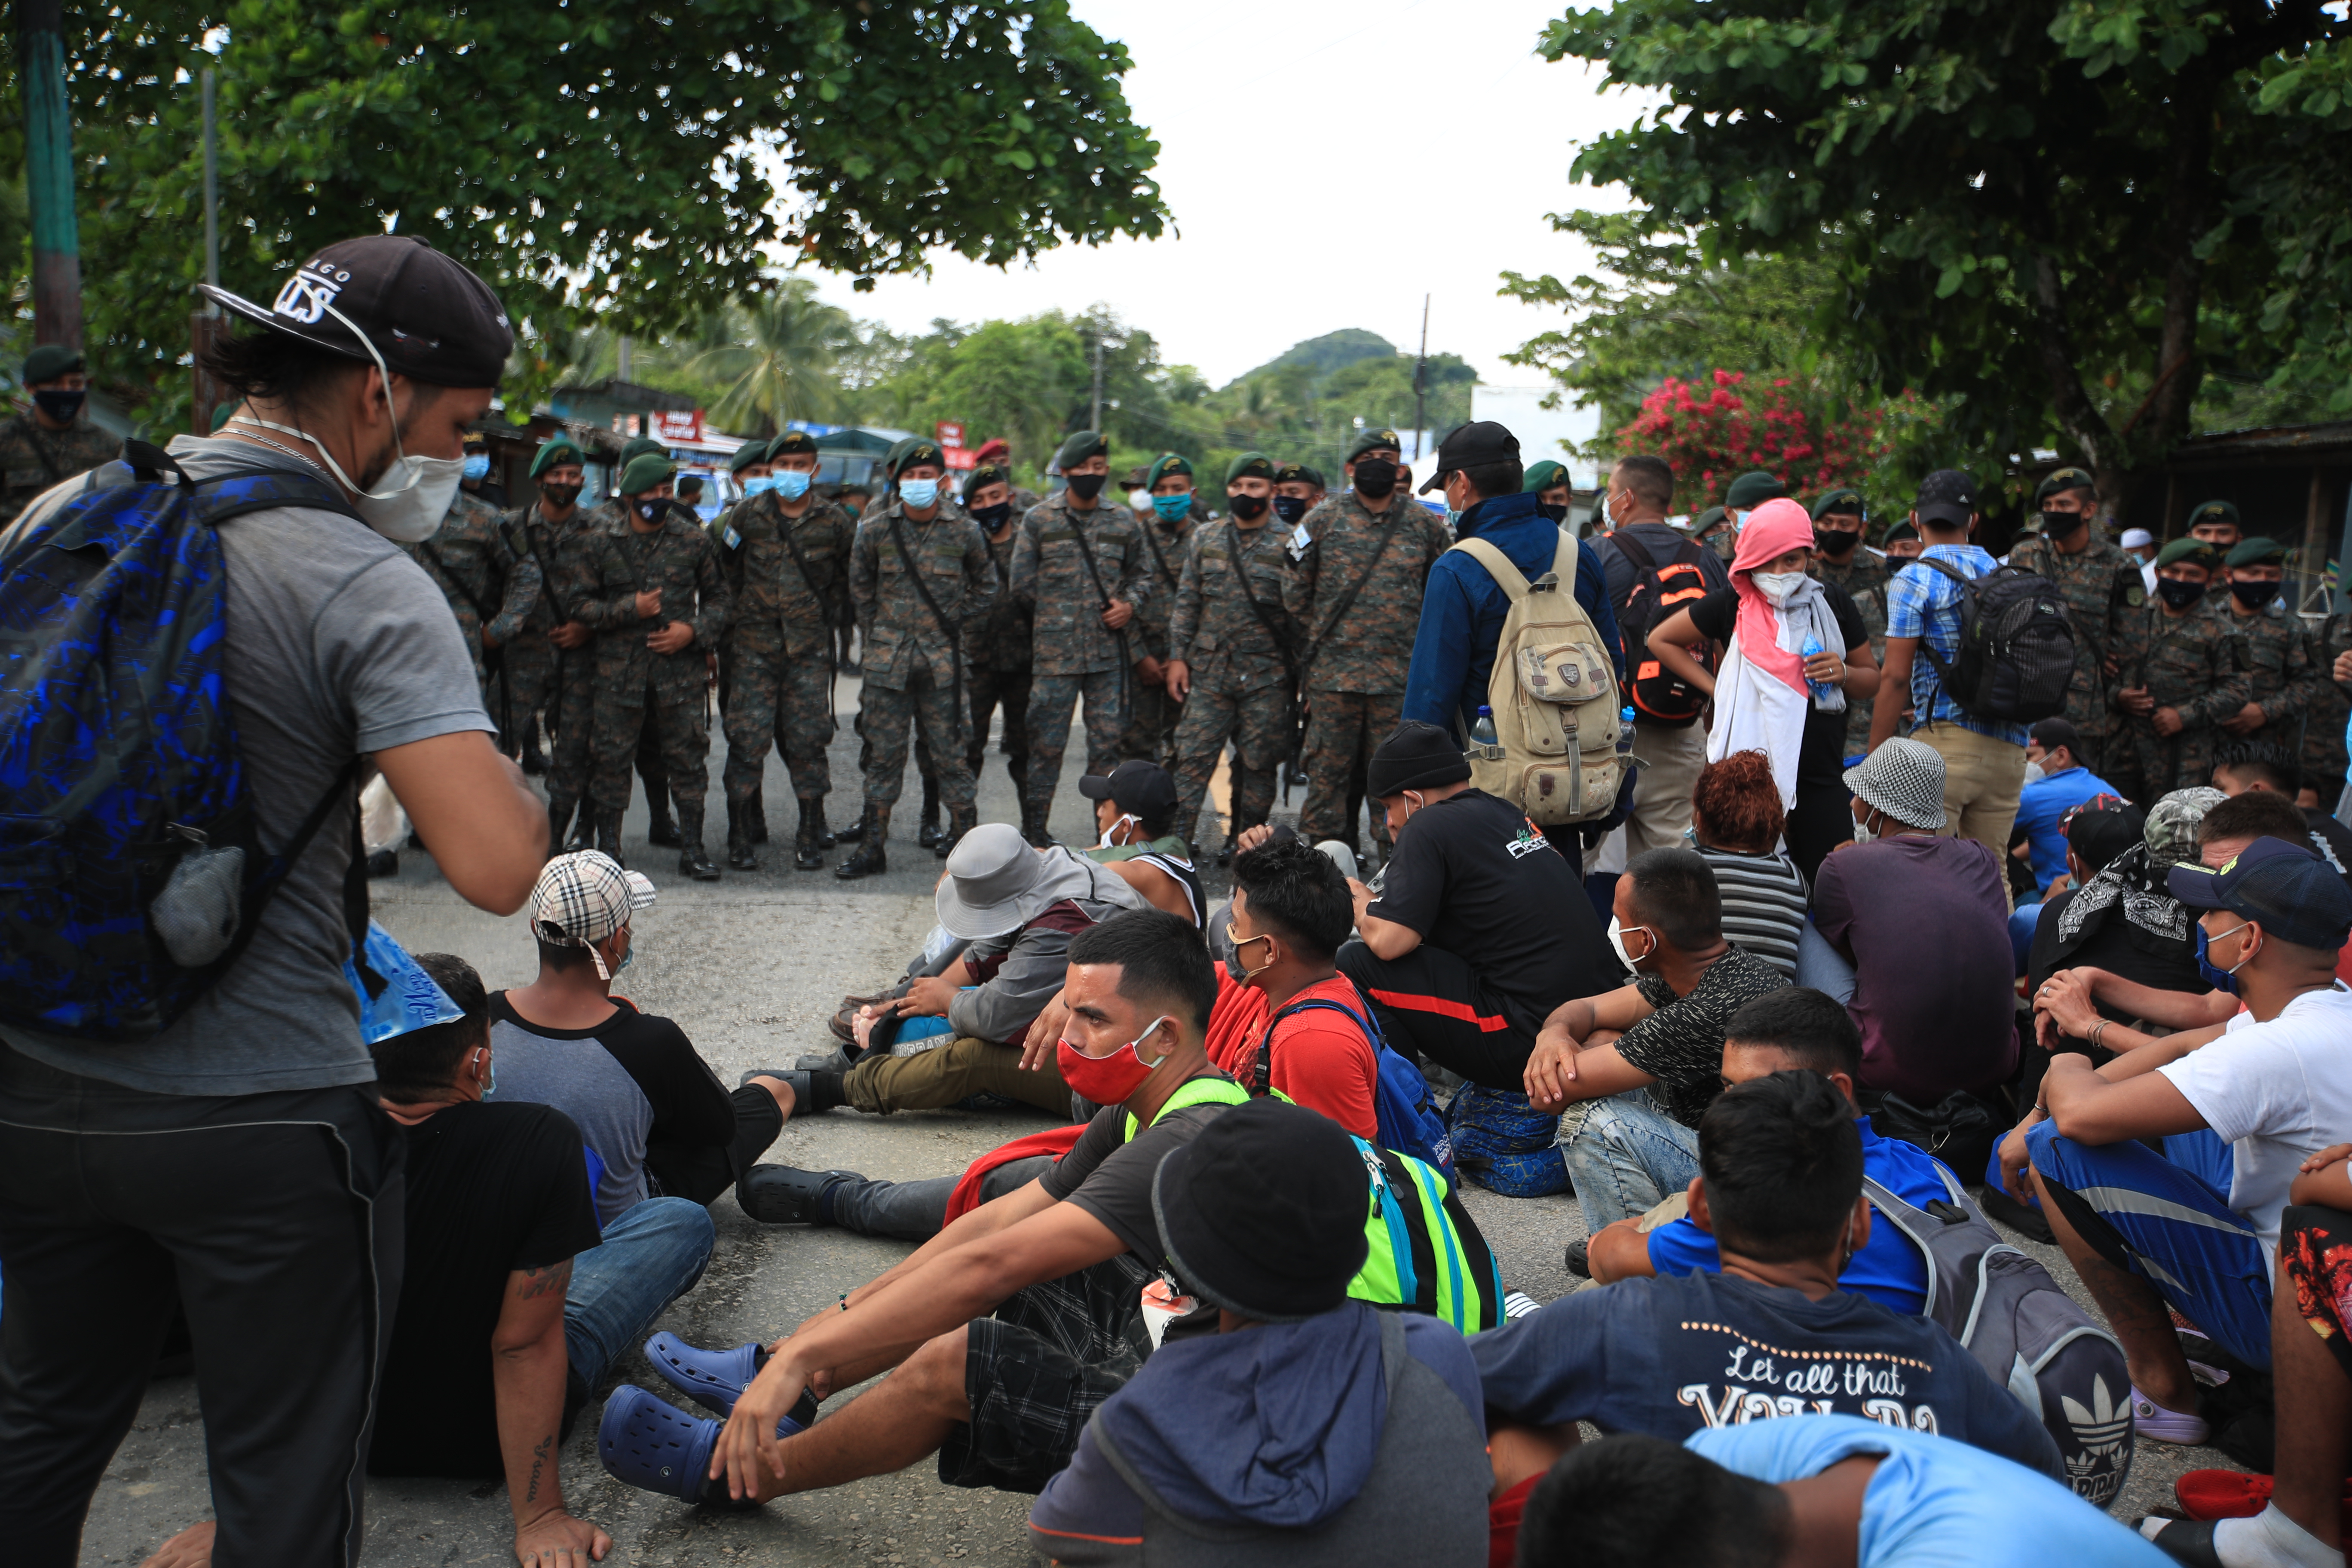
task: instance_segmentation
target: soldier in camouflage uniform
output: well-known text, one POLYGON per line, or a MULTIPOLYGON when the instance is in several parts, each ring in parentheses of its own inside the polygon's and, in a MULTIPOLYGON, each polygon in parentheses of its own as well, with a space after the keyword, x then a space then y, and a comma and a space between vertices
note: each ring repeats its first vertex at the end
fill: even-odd
POLYGON ((2313 791, 2313 805, 2330 813, 2336 811, 2345 788, 2347 767, 2346 735, 2347 716, 2352 716, 2352 615, 2338 612, 2328 616, 2309 632, 2314 662, 2321 677, 2305 719, 2301 761, 2305 787, 2313 791))
POLYGON ((1023 519, 1012 569, 1012 592, 1034 616, 1031 700, 1027 721, 1031 757, 1023 808, 1023 835, 1034 845, 1047 843, 1047 819, 1060 775, 1074 709, 1084 697, 1088 773, 1107 774, 1117 763, 1135 654, 1127 628, 1139 610, 1151 602, 1155 586, 1139 522, 1127 507, 1100 499, 1108 473, 1106 441, 1098 432, 1081 431, 1067 438, 1056 458, 1068 484, 1064 493, 1032 509, 1023 519))
POLYGON ((5 468, 5 489, 0 490, 0 526, 13 521, 39 493, 120 456, 121 440, 93 427, 83 419, 88 388, 80 353, 58 343, 37 346, 23 363, 22 381, 33 405, 0 425, 0 468, 5 468))
MULTIPOLYGON (((550 766, 539 745, 540 718, 545 710, 550 736, 555 732, 559 716, 555 710, 561 650, 550 640, 550 633, 566 619, 553 603, 552 569, 554 538, 583 518, 576 500, 584 482, 583 454, 568 436, 558 436, 542 444, 532 458, 529 472, 538 492, 534 499, 503 515, 502 524, 519 553, 528 555, 541 574, 541 592, 522 626, 504 646, 502 672, 513 728, 503 732, 503 742, 511 754, 519 742, 525 773, 544 773, 550 766)), ((561 850, 562 832, 551 838, 551 849, 561 850)))
POLYGON ((593 528, 583 534, 577 574, 562 584, 574 617, 595 631, 590 797, 598 848, 614 851, 630 789, 629 766, 649 723, 655 731, 677 813, 681 873, 704 881, 719 877, 703 845, 703 818, 708 789, 707 651, 717 646, 729 622, 730 599, 711 540, 698 521, 660 492, 673 471, 666 458, 642 453, 623 468, 619 486, 627 521, 618 532, 593 528))
POLYGON ((2221 719, 2221 727, 2231 735, 2272 744, 2284 762, 2295 765, 2304 748, 2306 719, 2316 704, 2321 687, 2333 685, 2314 656, 2309 632, 2282 599, 2285 546, 2266 537, 2248 538, 2228 552, 2223 562, 2229 585, 2223 611, 2244 639, 2250 700, 2242 710, 2221 719))
POLYGON ((2120 669, 2108 696, 2123 720, 2109 746, 2104 775, 2134 802, 2151 802, 2177 788, 2209 785, 2214 752, 2224 733, 2218 721, 2240 711, 2250 699, 2243 637, 2207 592, 2207 580, 2218 564, 2210 546, 2193 539, 2174 540, 2158 556, 2158 597, 2122 626, 2116 650, 2120 669))
POLYGON ((1272 522, 1274 463, 1261 453, 1237 456, 1228 468, 1226 487, 1232 516, 1224 524, 1196 530, 1191 537, 1170 630, 1169 687, 1188 706, 1177 733, 1178 833, 1192 838, 1207 786, 1229 739, 1234 742, 1230 841, 1267 818, 1274 803, 1276 770, 1296 743, 1295 639, 1285 601, 1291 568, 1285 530, 1272 522))
POLYGON ((2064 598, 2074 634, 2076 665, 2063 716, 2074 724, 2085 748, 2076 760, 2096 773, 2108 767, 2107 742, 2117 724, 2116 710, 2107 702, 2107 689, 2117 669, 2117 647, 2124 625, 2142 616, 2147 598, 2138 563, 2101 535, 2095 518, 2098 504, 2093 476, 2080 468, 2065 468, 2045 478, 2036 490, 2036 505, 2042 519, 2042 531, 2018 542, 2008 562, 2051 579, 2064 598))
POLYGON ((844 880, 885 871, 888 820, 903 785, 910 724, 926 732, 950 823, 934 850, 942 859, 977 822, 973 777, 967 758, 961 667, 963 627, 984 625, 998 587, 990 549, 979 526, 944 497, 945 457, 936 446, 924 441, 908 449, 898 469, 895 500, 859 524, 850 557, 850 584, 862 637, 864 705, 871 759, 865 772, 866 800, 860 847, 834 872, 844 880))
POLYGON ((499 731, 500 745, 511 753, 530 711, 517 705, 505 664, 509 646, 523 634, 541 597, 542 573, 520 528, 512 528, 494 507, 460 489, 436 534, 406 549, 445 595, 472 657, 485 705, 499 731))
POLYGON ((1200 510, 1191 463, 1181 456, 1166 453, 1146 471, 1144 487, 1152 498, 1150 513, 1138 513, 1146 559, 1154 586, 1151 597, 1139 607, 1129 631, 1129 646, 1136 655, 1136 683, 1130 688, 1127 723, 1118 746, 1123 757, 1148 760, 1167 767, 1173 757, 1173 737, 1183 709, 1167 691, 1168 628, 1186 553, 1186 542, 1200 510))
POLYGON ((841 506, 816 498, 811 488, 819 458, 814 439, 802 431, 787 431, 767 447, 765 485, 730 510, 715 531, 733 610, 721 647, 723 728, 728 745, 724 779, 728 815, 728 865, 740 869, 757 868, 753 823, 770 748, 782 747, 799 808, 794 867, 810 870, 824 866, 824 798, 831 789, 827 751, 835 728, 830 634, 848 594, 847 565, 856 525, 841 506))
MULTIPOLYGON (((1870 637, 1874 660, 1884 660, 1886 620, 1885 586, 1890 575, 1885 556, 1863 542, 1867 526, 1867 508, 1859 491, 1842 488, 1822 495, 1811 509, 1817 552, 1807 570, 1813 577, 1843 589, 1859 610, 1870 637)), ((1845 700, 1849 718, 1843 749, 1845 757, 1867 753, 1873 701, 1848 694, 1845 700)))
MULTIPOLYGON (((1300 764, 1307 784, 1299 829, 1309 840, 1335 839, 1358 847, 1349 784, 1364 770, 1372 751, 1400 722, 1411 649, 1409 628, 1418 625, 1427 571, 1452 542, 1443 518, 1400 491, 1395 481, 1401 447, 1394 431, 1377 427, 1360 434, 1348 452, 1342 469, 1349 487, 1306 513, 1301 524, 1309 541, 1285 583, 1285 605, 1305 643, 1300 660, 1307 714, 1300 764)), ((1383 815, 1375 809, 1371 826, 1385 859, 1389 841, 1383 815)))
POLYGON ((543 573, 540 604, 509 657, 523 656, 516 671, 527 683, 515 693, 518 705, 535 700, 543 707, 551 745, 546 777, 550 805, 551 851, 571 847, 593 847, 592 813, 580 811, 577 833, 572 828, 573 814, 586 800, 595 682, 593 631, 576 616, 570 589, 587 566, 587 533, 617 525, 617 504, 584 509, 577 501, 584 479, 583 453, 564 436, 543 444, 531 467, 541 495, 520 513, 527 543, 543 573), (535 631, 546 648, 543 685, 531 691, 539 672, 531 658, 535 631))
MULTIPOLYGON (((679 847, 682 841, 677 826, 671 816, 671 793, 656 731, 647 727, 635 756, 635 770, 644 786, 648 809, 647 837, 649 844, 665 847, 679 847)), ((611 468, 617 478, 637 456, 653 455, 668 461, 667 448, 659 441, 641 436, 624 443, 611 468)), ((618 534, 626 531, 628 510, 617 495, 600 502, 591 514, 596 527, 618 534)), ((673 495, 673 482, 666 478, 655 493, 665 499, 673 495)))
POLYGON ((1002 438, 992 438, 974 452, 975 468, 993 467, 1001 470, 1012 486, 1009 500, 1012 521, 1016 529, 1028 511, 1040 503, 1042 499, 1036 492, 1011 481, 1013 467, 1009 443, 1002 438))
POLYGON ((1030 698, 1033 633, 1030 615, 1011 592, 1011 566, 1019 534, 1019 519, 1007 470, 985 464, 971 470, 961 489, 965 511, 982 530, 989 549, 998 591, 986 618, 965 628, 965 671, 970 722, 966 757, 976 781, 982 766, 992 720, 1000 709, 1003 714, 1002 750, 1017 795, 1025 791, 1029 760, 1026 723, 1030 698))

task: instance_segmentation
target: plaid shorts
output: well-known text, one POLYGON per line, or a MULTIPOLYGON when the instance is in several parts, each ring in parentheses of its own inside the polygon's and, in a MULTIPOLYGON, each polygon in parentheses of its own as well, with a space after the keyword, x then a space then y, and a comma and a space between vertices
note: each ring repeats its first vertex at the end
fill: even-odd
POLYGON ((994 1316, 969 1323, 965 1386, 971 1419, 952 1431, 939 1451, 939 1478, 947 1484, 1035 1494, 1072 1459, 1090 1415, 1138 1371, 1150 1346, 1139 1315, 1139 1296, 1152 1275, 1132 1254, 1124 1253, 1065 1277, 1025 1287, 1002 1304, 994 1316))

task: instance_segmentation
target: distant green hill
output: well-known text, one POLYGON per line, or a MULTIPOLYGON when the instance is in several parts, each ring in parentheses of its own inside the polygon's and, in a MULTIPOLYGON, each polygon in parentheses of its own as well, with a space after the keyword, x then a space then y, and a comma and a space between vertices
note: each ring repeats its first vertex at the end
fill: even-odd
POLYGON ((1291 366, 1307 366, 1317 379, 1361 360, 1396 355, 1399 351, 1381 335, 1363 329, 1344 329, 1297 343, 1276 358, 1235 379, 1244 381, 1265 373, 1291 366))

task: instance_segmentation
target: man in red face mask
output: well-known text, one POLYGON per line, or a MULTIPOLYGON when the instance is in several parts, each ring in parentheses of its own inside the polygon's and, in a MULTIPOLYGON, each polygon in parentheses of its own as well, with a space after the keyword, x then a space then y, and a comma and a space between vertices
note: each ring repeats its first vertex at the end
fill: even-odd
MULTIPOLYGON (((1149 909, 1119 912, 1071 942, 1064 995, 1070 1013, 1055 1051, 1073 1090, 1101 1106, 1075 1147, 1045 1175, 962 1215, 901 1263, 772 1344, 705 1353, 662 1335, 647 1349, 657 1372, 726 1422, 692 1416, 640 1388, 623 1386, 607 1401, 598 1440, 605 1468, 618 1479, 692 1502, 769 1499, 901 1469, 935 1451, 943 1482, 1034 1493, 1069 1462, 1090 1414, 1138 1370, 1149 1342, 1139 1316, 1141 1288, 1168 1265, 1154 1217, 1153 1184, 1160 1161, 1247 1093, 1208 1063, 1203 1034, 1217 991, 1214 968, 1197 928, 1181 917, 1149 909), (895 1373, 814 1429, 814 1401, 896 1366, 895 1373)), ((1197 1327, 1213 1332, 1217 1312, 1210 1308, 1197 1327)), ((1196 1326, 1187 1318, 1169 1326, 1177 1336, 1196 1326)))

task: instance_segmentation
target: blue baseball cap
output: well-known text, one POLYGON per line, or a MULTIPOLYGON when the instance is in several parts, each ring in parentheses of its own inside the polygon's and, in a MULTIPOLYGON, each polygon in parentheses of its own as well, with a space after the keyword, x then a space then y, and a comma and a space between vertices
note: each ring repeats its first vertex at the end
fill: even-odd
POLYGON ((2343 877, 2311 850, 2277 837, 2260 837, 2220 868, 2187 862, 2174 866, 2168 876, 2168 891, 2183 903, 2199 910, 2226 910, 2256 922, 2284 942, 2328 952, 2340 950, 2352 931, 2352 889, 2347 889, 2343 877))

